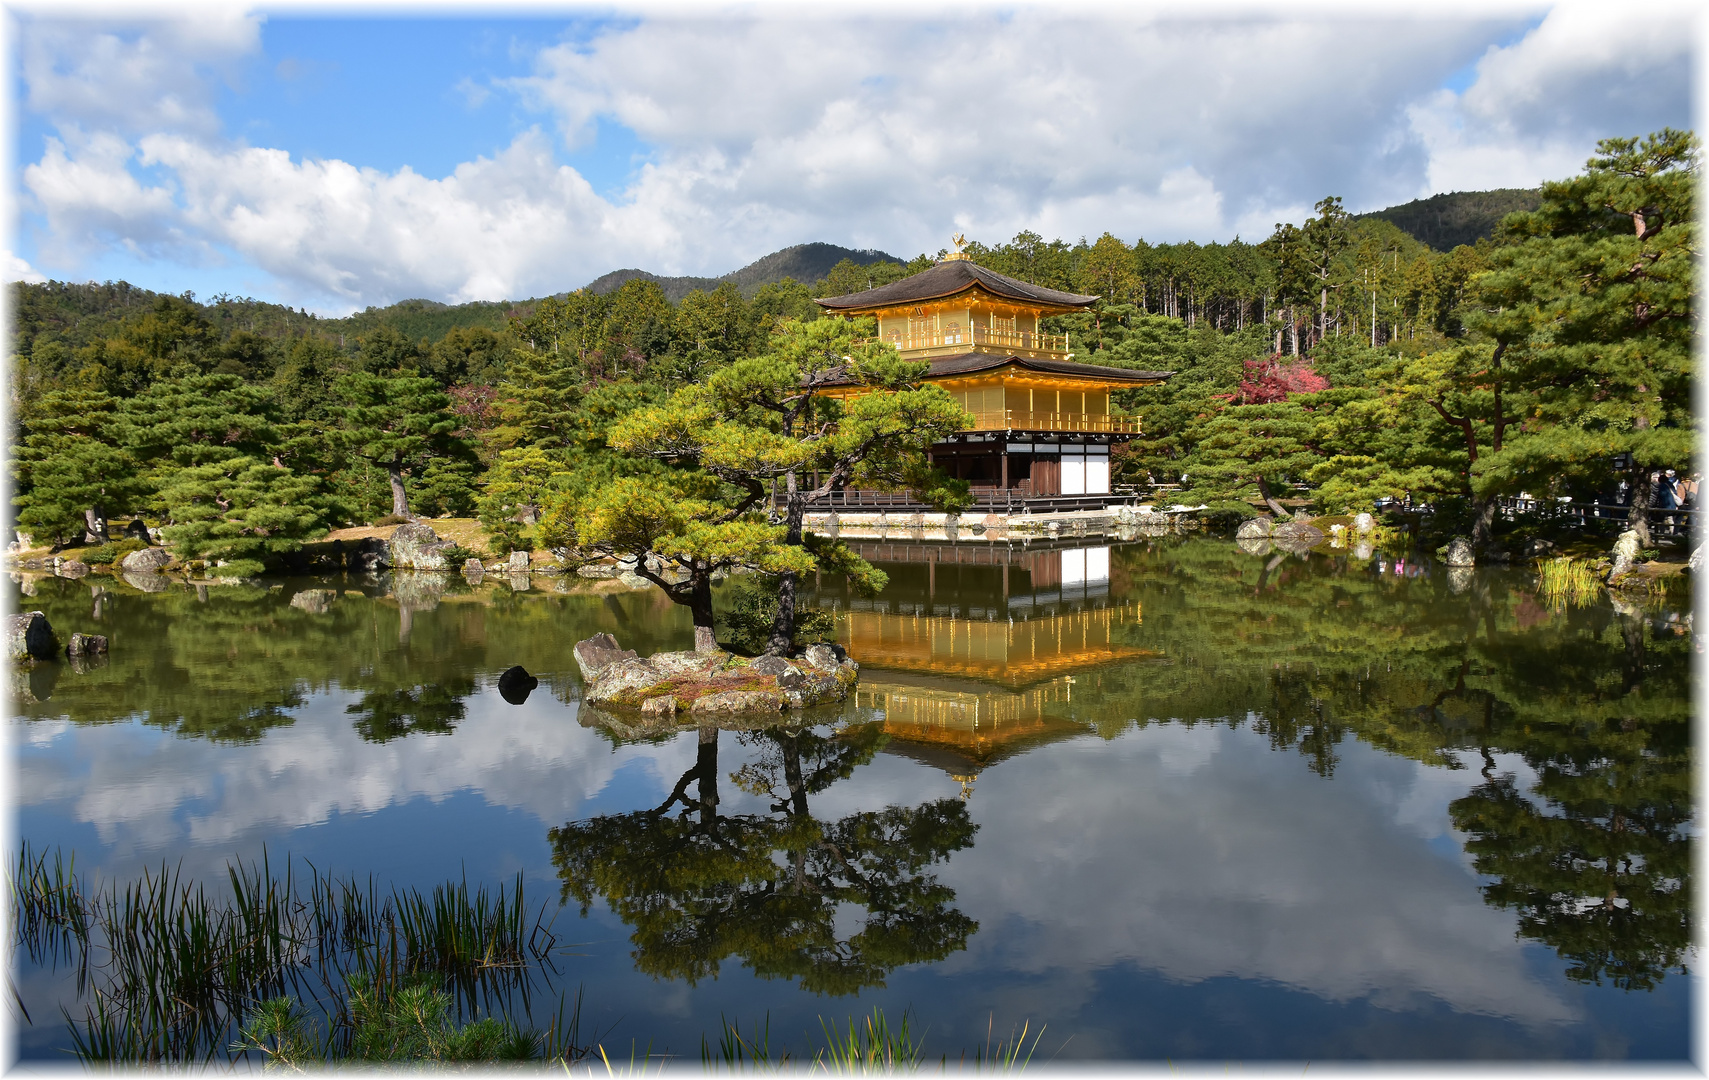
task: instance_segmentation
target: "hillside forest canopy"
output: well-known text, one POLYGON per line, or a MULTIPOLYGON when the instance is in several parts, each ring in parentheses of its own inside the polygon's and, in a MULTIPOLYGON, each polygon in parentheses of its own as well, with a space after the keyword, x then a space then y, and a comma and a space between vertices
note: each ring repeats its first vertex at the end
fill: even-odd
MULTIPOLYGON (((416 300, 335 319, 239 296, 160 295, 122 282, 14 284, 10 391, 14 526, 40 544, 104 544, 128 518, 157 524, 177 555, 221 574, 256 574, 335 527, 410 517, 479 516, 495 553, 546 546, 573 557, 641 543, 658 553, 789 576, 828 566, 878 587, 853 556, 770 514, 770 487, 807 493, 814 473, 915 492, 946 509, 965 504, 965 490, 926 467, 925 448, 960 423, 952 401, 912 366, 856 345, 871 326, 822 322, 813 298, 858 292, 917 273, 936 261, 923 253, 909 262, 843 260, 820 279, 695 288, 674 304, 655 279, 519 302, 446 305, 416 300), (853 356, 874 397, 864 412, 810 394, 827 358, 853 356), (717 431, 686 431, 683 415, 718 419, 717 431)), ((1116 483, 1180 485, 1170 497, 1234 517, 1257 514, 1276 490, 1305 491, 1319 512, 1367 510, 1388 499, 1435 505, 1481 544, 1494 543, 1496 498, 1517 493, 1586 499, 1627 482, 1635 527, 1644 530, 1652 470, 1689 463, 1696 288, 1694 198, 1700 148, 1692 132, 1605 139, 1580 173, 1527 192, 1471 193, 1355 217, 1333 195, 1260 241, 1154 243, 1105 234, 1071 243, 1030 233, 965 248, 977 263, 1024 281, 1099 297, 1091 311, 1053 320, 1078 362, 1176 372, 1166 384, 1121 392, 1114 404, 1143 420, 1143 434, 1114 459, 1116 483), (1519 206, 1473 242, 1438 251, 1395 223, 1435 239, 1469 235, 1510 206, 1519 206)))

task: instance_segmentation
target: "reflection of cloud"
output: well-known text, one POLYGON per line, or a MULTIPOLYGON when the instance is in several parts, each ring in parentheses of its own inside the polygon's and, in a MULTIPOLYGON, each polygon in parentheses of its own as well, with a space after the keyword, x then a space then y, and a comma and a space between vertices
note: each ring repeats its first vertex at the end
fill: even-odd
POLYGON ((1381 1007, 1400 1010, 1420 998, 1436 998, 1461 1011, 1536 1023, 1572 1020, 1570 1005, 1527 971, 1511 916, 1484 905, 1467 868, 1431 847, 1421 825, 1433 820, 1437 835, 1448 834, 1446 803, 1477 781, 1475 771, 1447 773, 1345 742, 1334 779, 1322 779, 1246 730, 1158 725, 1106 743, 1090 739, 1049 747, 983 772, 970 808, 981 828, 975 850, 956 855, 942 877, 987 930, 972 941, 967 955, 947 960, 946 973, 1002 967, 1042 979, 1051 989, 1029 1015, 1061 1015, 1090 998, 1095 972, 1111 964, 1133 964, 1185 983, 1226 976, 1273 981, 1341 1003, 1364 998, 1381 1007), (1183 742, 1201 742, 1215 760, 1181 770, 1183 742), (1025 923, 1024 947, 994 928, 1025 923), (1015 852, 1028 852, 1027 872, 1016 873, 1015 852))
POLYGON ((339 691, 312 697, 290 726, 272 729, 256 745, 221 745, 207 740, 178 738, 137 723, 87 728, 52 721, 52 743, 41 744, 42 724, 14 725, 35 751, 17 772, 16 804, 49 809, 95 828, 102 842, 142 859, 201 849, 212 869, 237 851, 253 851, 291 829, 324 824, 335 815, 372 813, 422 798, 437 802, 459 792, 476 792, 490 805, 525 811, 547 828, 581 815, 584 802, 599 793, 619 770, 633 763, 658 777, 663 792, 694 762, 694 738, 617 749, 575 720, 575 707, 538 693, 523 706, 509 706, 489 687, 467 699, 467 716, 450 736, 411 736, 376 745, 360 739, 343 708, 357 696, 339 691))
MULTIPOLYGON (((977 842, 936 869, 959 909, 982 924, 967 950, 932 969, 944 975, 989 978, 989 1004, 1012 1015, 1064 1019, 1092 1008, 1101 977, 1114 966, 1189 984, 1224 977, 1270 982, 1341 1004, 1361 1001, 1398 1012, 1438 1001, 1455 1010, 1537 1024, 1576 1019, 1567 1001, 1529 972, 1510 915, 1484 905, 1449 826, 1445 806, 1478 780, 1477 771, 1430 768, 1345 741, 1334 778, 1317 777, 1292 751, 1274 752, 1250 729, 1162 723, 1109 740, 1089 736, 1047 746, 983 770, 971 799, 977 842)), ((90 861, 120 876, 164 856, 184 856, 186 873, 208 878, 234 853, 250 854, 301 827, 351 828, 333 820, 468 794, 531 819, 518 854, 542 860, 521 870, 551 874, 537 848, 549 827, 589 816, 655 805, 695 759, 695 736, 617 748, 575 720, 575 709, 541 693, 513 708, 488 687, 468 698, 468 718, 449 736, 412 735, 377 746, 360 740, 344 712, 350 693, 315 695, 290 724, 247 746, 178 738, 137 723, 79 727, 56 721, 15 725, 20 806, 92 826, 112 851, 90 861), (641 784, 613 783, 620 771, 641 784)), ((956 781, 898 754, 883 753, 810 801, 819 820, 955 795, 956 781)), ((766 799, 744 793, 727 779, 752 753, 727 732, 720 750, 722 813, 764 812, 766 799)), ((649 981, 644 1012, 688 1016, 703 998, 649 981)), ((637 992, 616 972, 615 1000, 637 992)))

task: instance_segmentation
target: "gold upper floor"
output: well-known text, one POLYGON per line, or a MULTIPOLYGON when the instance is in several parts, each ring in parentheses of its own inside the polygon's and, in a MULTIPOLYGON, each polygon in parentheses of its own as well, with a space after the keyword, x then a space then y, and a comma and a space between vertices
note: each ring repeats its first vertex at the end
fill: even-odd
POLYGON ((1040 322, 1052 312, 1039 307, 1022 306, 996 297, 980 289, 974 289, 939 302, 884 307, 866 313, 877 318, 877 338, 897 348, 906 359, 917 360, 939 356, 981 352, 1057 361, 1069 359, 1067 335, 1044 332, 1040 322))

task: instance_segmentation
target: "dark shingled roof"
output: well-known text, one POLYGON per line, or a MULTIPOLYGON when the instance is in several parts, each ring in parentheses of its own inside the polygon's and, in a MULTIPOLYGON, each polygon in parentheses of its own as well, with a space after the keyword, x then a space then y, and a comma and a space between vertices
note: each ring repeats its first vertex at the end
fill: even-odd
POLYGON ((1085 307, 1099 298, 1094 295, 1079 295, 1041 287, 1022 282, 980 266, 968 259, 950 259, 902 280, 859 293, 815 300, 817 304, 831 311, 842 311, 933 300, 952 296, 977 285, 997 296, 1021 303, 1033 303, 1064 307, 1085 307))
MULTIPOLYGON (((1175 372, 1123 369, 1073 362, 971 352, 964 354, 929 358, 928 378, 968 374, 994 369, 1009 365, 1044 373, 1107 379, 1137 383, 1159 381, 1170 378, 1175 372)), ((822 385, 851 385, 854 379, 835 378, 822 385)))

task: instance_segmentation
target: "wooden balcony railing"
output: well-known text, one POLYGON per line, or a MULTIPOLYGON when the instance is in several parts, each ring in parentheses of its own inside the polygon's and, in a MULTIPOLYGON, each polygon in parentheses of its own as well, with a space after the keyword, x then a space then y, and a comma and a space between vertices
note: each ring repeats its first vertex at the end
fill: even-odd
POLYGON ((985 411, 970 411, 975 421, 964 430, 977 431, 1125 433, 1132 434, 1141 433, 1139 417, 1073 412, 1047 412, 1026 410, 1004 409, 985 411))

